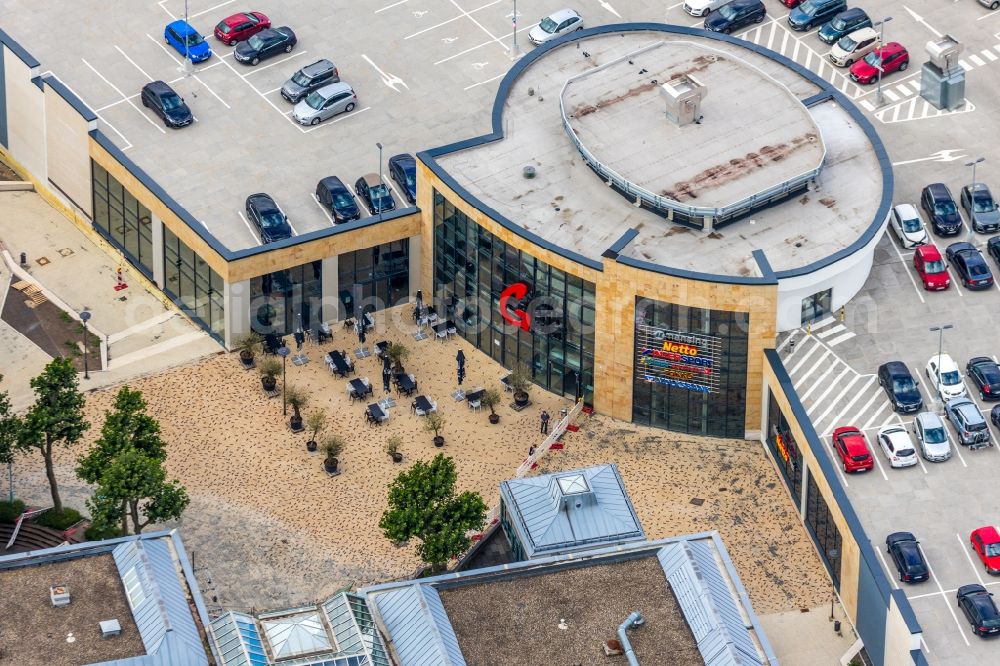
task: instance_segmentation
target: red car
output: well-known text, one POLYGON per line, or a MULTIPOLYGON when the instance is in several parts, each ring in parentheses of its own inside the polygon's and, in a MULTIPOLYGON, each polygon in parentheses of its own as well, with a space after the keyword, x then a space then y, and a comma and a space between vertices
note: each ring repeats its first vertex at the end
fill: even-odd
POLYGON ((873 51, 850 67, 850 78, 859 84, 871 84, 877 80, 879 64, 881 60, 883 78, 890 73, 897 71, 904 71, 909 65, 909 55, 906 49, 897 42, 891 42, 873 51))
POLYGON ((926 290, 946 290, 950 284, 950 278, 939 250, 932 243, 915 248, 913 260, 914 267, 920 277, 926 290))
POLYGON ((871 454, 864 434, 858 429, 852 426, 846 426, 835 429, 832 436, 833 446, 841 460, 845 473, 862 472, 873 469, 874 460, 871 454))
POLYGON ((253 35, 272 26, 269 18, 261 12, 252 11, 232 15, 222 20, 214 29, 214 34, 217 39, 231 46, 235 46, 238 42, 246 40, 253 35))
POLYGON ((1000 535, 995 527, 991 526, 986 526, 974 530, 970 535, 970 543, 985 567, 988 574, 1000 574, 1000 535))
POLYGON ((790 9, 799 6, 804 0, 779 0, 782 4, 790 9))

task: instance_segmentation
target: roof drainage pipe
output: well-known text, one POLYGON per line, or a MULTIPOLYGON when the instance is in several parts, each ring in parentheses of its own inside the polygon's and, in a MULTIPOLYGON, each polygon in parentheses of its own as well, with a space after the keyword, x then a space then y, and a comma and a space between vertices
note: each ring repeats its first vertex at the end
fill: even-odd
POLYGON ((645 621, 642 615, 637 611, 633 611, 619 627, 617 633, 625 655, 628 661, 630 666, 640 666, 626 632, 629 628, 641 626, 645 621))

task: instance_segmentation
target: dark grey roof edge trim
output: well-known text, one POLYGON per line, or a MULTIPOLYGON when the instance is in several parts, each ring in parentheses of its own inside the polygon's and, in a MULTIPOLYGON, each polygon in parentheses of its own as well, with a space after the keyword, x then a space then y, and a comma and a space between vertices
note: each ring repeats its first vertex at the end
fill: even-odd
POLYGON ((762 249, 757 249, 752 251, 752 256, 756 262, 761 273, 763 279, 772 280, 775 284, 777 281, 776 276, 765 253, 762 249))
MULTIPOLYGON (((880 229, 891 207, 893 179, 891 164, 883 144, 873 126, 859 109, 828 81, 783 55, 761 46, 734 37, 697 28, 652 22, 636 22, 599 26, 572 33, 536 48, 518 60, 501 81, 492 110, 492 132, 417 153, 418 157, 450 188, 502 226, 543 248, 569 258, 576 254, 537 237, 485 205, 452 178, 436 161, 437 157, 461 150, 486 144, 503 138, 502 120, 503 108, 515 81, 526 68, 550 50, 575 40, 605 33, 655 31, 681 35, 693 35, 730 43, 782 64, 820 88, 822 92, 806 99, 814 104, 830 99, 839 103, 860 126, 873 146, 882 172, 883 189, 881 203, 872 222, 864 234, 848 247, 809 265, 775 274, 777 279, 807 275, 834 263, 862 249, 880 229)), ((731 284, 767 284, 763 278, 743 278, 685 271, 638 260, 623 261, 626 265, 663 274, 692 279, 731 284)), ((594 267, 592 261, 582 257, 584 265, 594 267)))
POLYGON ((616 259, 621 264, 656 273, 698 281, 725 284, 748 285, 776 285, 778 281, 772 272, 771 277, 746 277, 731 275, 714 274, 669 267, 638 259, 620 256, 616 259))
POLYGON ((823 91, 802 100, 802 104, 808 108, 812 107, 832 98, 830 91, 823 91))
POLYGON ((172 531, 162 530, 154 532, 125 536, 99 541, 88 541, 13 554, 0 556, 0 570, 11 569, 34 564, 40 559, 52 562, 110 552, 120 544, 130 542, 151 539, 164 538, 170 536, 172 531))
POLYGON ((43 82, 50 87, 68 103, 88 122, 93 122, 98 120, 97 115, 55 76, 50 74, 42 77, 43 82))
POLYGON ((911 634, 915 634, 922 633, 922 628, 918 621, 905 593, 902 589, 892 589, 891 594, 900 610, 900 612, 911 634))
POLYGON ((613 259, 616 259, 623 250, 629 244, 639 235, 639 231, 634 228, 630 228, 621 235, 602 255, 602 257, 613 259))
POLYGON ((4 30, 0 29, 0 43, 2 43, 16 55, 24 64, 30 68, 40 67, 40 62, 35 59, 30 53, 8 34, 4 30))

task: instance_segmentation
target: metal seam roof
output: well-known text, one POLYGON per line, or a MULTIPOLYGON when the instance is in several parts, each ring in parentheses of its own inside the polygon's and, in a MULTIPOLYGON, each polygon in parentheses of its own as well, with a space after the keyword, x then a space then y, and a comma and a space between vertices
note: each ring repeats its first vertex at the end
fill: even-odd
POLYGON ((466 666, 458 641, 437 591, 420 583, 414 583, 398 589, 375 596, 374 601, 382 618, 400 661, 400 666, 466 666))

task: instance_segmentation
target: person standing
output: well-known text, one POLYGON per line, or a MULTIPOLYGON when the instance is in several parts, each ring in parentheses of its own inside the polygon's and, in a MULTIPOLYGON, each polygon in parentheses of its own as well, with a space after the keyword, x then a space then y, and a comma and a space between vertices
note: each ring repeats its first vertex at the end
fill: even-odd
POLYGON ((547 411, 543 410, 540 415, 541 427, 541 434, 548 434, 549 430, 549 424, 550 416, 547 411))

